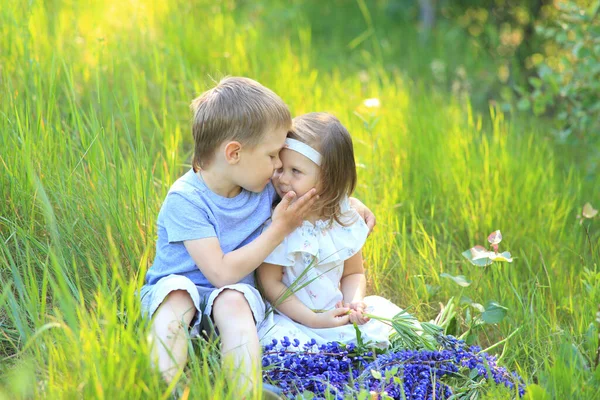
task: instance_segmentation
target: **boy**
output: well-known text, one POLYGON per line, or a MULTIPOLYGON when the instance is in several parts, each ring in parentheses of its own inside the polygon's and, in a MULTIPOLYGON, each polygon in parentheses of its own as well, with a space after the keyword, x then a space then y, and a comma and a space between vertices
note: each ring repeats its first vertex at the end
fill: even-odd
MULTIPOLYGON (((273 212, 271 225, 261 233, 263 223, 271 216, 271 209, 276 193, 270 181, 273 172, 281 166, 279 154, 291 125, 290 112, 284 102, 273 92, 251 79, 232 77, 224 79, 192 102, 193 133, 195 145, 192 169, 173 184, 159 212, 157 249, 154 263, 148 271, 141 293, 142 308, 145 314, 152 317, 152 359, 168 383, 185 364, 187 359, 186 331, 190 326, 197 327, 201 319, 200 302, 206 302, 205 313, 213 319, 221 340, 222 362, 238 368, 248 380, 250 390, 261 381, 260 366, 260 348, 256 328, 266 316, 264 303, 254 284, 253 272, 282 241, 284 237, 300 225, 317 198, 314 188, 296 201, 294 192, 287 193, 273 212)), ((369 214, 370 224, 374 225, 373 215, 358 201, 358 207, 369 214)))

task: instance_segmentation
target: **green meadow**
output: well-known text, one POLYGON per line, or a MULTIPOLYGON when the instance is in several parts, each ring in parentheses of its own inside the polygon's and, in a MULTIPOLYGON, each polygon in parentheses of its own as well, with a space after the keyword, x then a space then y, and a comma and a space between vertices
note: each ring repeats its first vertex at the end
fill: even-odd
MULTIPOLYGON (((479 101, 481 93, 464 89, 474 69, 496 71, 495 60, 459 31, 441 27, 424 43, 413 26, 392 22, 369 2, 267 1, 263 3, 224 1, 47 1, 1 0, 0 17, 0 399, 31 398, 96 398, 103 399, 170 398, 171 390, 149 366, 148 325, 142 320, 136 294, 154 257, 157 213, 170 185, 190 167, 192 151, 189 102, 225 75, 240 75, 254 78, 280 95, 294 114, 324 110, 336 114, 353 135, 360 180, 355 194, 377 214, 377 225, 364 250, 370 293, 385 296, 424 321, 433 319, 452 298, 458 315, 448 332, 460 336, 489 301, 503 306, 503 320, 475 327, 468 340, 485 348, 504 341, 492 350, 506 367, 521 374, 534 399, 600 399, 600 372, 595 366, 599 329, 595 321, 600 299, 600 219, 577 219, 586 201, 600 207, 600 186, 597 174, 586 169, 582 159, 588 149, 561 145, 552 140, 546 123, 528 114, 506 114, 498 104, 479 101), (488 233, 502 230, 501 251, 510 251, 515 260, 482 268, 472 265, 461 254, 476 244, 487 245, 488 233), (461 74, 448 73, 448 88, 435 84, 434 63, 461 74), (462 275, 472 284, 462 287, 442 274, 462 275)), ((189 365, 177 384, 182 398, 237 398, 220 371, 216 344, 193 340, 189 365)))

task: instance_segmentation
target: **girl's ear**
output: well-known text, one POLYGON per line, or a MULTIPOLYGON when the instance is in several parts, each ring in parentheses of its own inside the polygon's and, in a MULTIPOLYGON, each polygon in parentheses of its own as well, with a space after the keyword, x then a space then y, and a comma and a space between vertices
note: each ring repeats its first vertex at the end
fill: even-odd
POLYGON ((224 151, 225 159, 227 163, 232 165, 238 163, 242 155, 240 155, 242 147, 240 143, 236 141, 232 141, 225 144, 224 151))

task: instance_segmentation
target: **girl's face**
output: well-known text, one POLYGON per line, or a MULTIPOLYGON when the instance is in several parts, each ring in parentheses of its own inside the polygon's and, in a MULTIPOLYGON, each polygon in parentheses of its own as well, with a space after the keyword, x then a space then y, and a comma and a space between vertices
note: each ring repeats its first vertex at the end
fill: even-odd
POLYGON ((288 191, 294 191, 299 198, 313 188, 316 188, 318 194, 320 192, 319 181, 319 175, 320 169, 313 161, 301 154, 295 151, 283 148, 279 154, 283 166, 275 171, 272 180, 277 193, 282 198, 288 191))

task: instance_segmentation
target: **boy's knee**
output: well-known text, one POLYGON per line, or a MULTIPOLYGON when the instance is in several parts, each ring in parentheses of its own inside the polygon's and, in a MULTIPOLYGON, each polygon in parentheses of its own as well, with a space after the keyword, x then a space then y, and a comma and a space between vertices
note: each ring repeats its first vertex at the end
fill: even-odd
POLYGON ((176 315, 176 316, 181 317, 182 321, 189 323, 197 311, 193 300, 190 294, 185 290, 174 290, 167 295, 159 308, 165 309, 165 312, 176 315))
POLYGON ((226 313, 230 315, 235 314, 246 313, 251 312, 249 304, 246 299, 244 295, 240 291, 228 289, 221 292, 215 299, 213 305, 213 316, 215 312, 219 314, 226 313))
POLYGON ((173 290, 166 296, 164 301, 162 302, 164 303, 168 302, 172 304, 176 303, 177 304, 191 304, 193 307, 193 301, 189 293, 185 290, 173 290))

